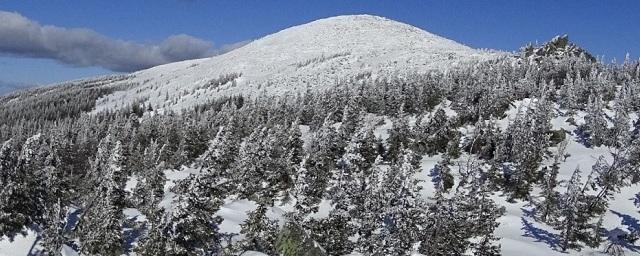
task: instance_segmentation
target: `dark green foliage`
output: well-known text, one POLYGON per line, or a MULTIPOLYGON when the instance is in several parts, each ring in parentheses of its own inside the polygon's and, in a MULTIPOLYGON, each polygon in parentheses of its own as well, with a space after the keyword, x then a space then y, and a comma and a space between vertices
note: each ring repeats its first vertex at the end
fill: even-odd
POLYGON ((170 244, 168 240, 168 235, 165 231, 165 227, 159 223, 157 224, 153 223, 146 237, 141 240, 139 246, 134 250, 138 255, 149 256, 161 255, 166 254, 170 244))
POLYGON ((184 149, 187 159, 193 159, 198 157, 205 152, 208 146, 208 142, 209 138, 205 130, 203 128, 205 127, 190 124, 183 130, 184 134, 184 149))
POLYGON ((504 181, 504 188, 511 193, 510 199, 523 199, 529 196, 530 191, 535 183, 538 181, 538 168, 546 153, 549 142, 548 130, 550 126, 551 112, 548 102, 544 97, 534 104, 532 103, 524 110, 520 108, 514 121, 509 126, 503 135, 503 137, 497 149, 495 161, 501 162, 501 166, 497 168, 502 170, 504 181))
POLYGON ((556 191, 559 182, 557 178, 560 166, 559 166, 564 160, 566 147, 568 142, 563 140, 558 146, 558 150, 555 155, 553 164, 548 167, 544 167, 541 172, 543 176, 541 184, 542 191, 540 196, 544 199, 536 204, 536 207, 540 220, 551 224, 555 223, 559 208, 560 193, 556 191))
POLYGON ((219 225, 222 221, 222 218, 213 215, 220 207, 223 203, 223 195, 213 186, 197 177, 192 177, 187 179, 188 188, 185 193, 181 194, 177 200, 176 206, 168 222, 168 231, 169 241, 172 245, 170 250, 170 254, 184 255, 200 255, 215 254, 221 250, 221 238, 219 232, 219 225))
POLYGON ((257 209, 249 213, 247 220, 241 224, 241 232, 245 237, 238 246, 244 251, 251 250, 262 252, 270 255, 274 255, 276 248, 276 242, 278 238, 279 228, 276 221, 268 219, 266 215, 267 209, 265 205, 258 205, 257 209))
POLYGON ((329 217, 321 219, 312 219, 306 224, 311 234, 311 238, 319 243, 326 251, 327 255, 343 255, 351 253, 355 245, 349 239, 350 235, 354 234, 354 227, 349 221, 348 216, 339 210, 340 211, 332 211, 329 217))
POLYGON ((304 229, 297 223, 290 222, 283 227, 278 236, 276 243, 276 251, 278 255, 287 256, 322 256, 327 255, 324 251, 324 249, 318 246, 316 242, 311 239, 304 229))
POLYGON ((401 116, 393 120, 393 125, 389 133, 389 137, 387 140, 388 148, 386 156, 386 160, 391 161, 396 161, 400 157, 400 153, 403 148, 411 146, 411 131, 408 123, 407 116, 401 116))
POLYGON ((126 156, 122 150, 121 142, 117 141, 109 151, 107 161, 103 167, 104 175, 97 184, 100 184, 95 191, 89 205, 86 209, 80 224, 80 237, 83 242, 80 252, 92 255, 100 254, 103 255, 119 255, 123 253, 122 223, 124 217, 122 211, 124 207, 125 197, 124 187, 125 181, 126 156))
POLYGON ((558 129, 560 130, 554 130, 550 131, 549 141, 551 145, 556 145, 560 143, 566 139, 567 133, 568 132, 563 129, 558 129))

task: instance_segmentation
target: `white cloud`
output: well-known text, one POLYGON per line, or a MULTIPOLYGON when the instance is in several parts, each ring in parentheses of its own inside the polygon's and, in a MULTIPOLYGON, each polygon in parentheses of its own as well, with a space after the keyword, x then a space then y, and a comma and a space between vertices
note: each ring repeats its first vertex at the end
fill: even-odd
POLYGON ((47 25, 42 25, 17 13, 0 11, 0 54, 21 57, 46 58, 56 60, 63 63, 79 66, 100 66, 114 71, 125 72, 134 71, 171 62, 212 56, 218 53, 228 51, 224 45, 221 49, 215 49, 213 43, 208 41, 183 34, 170 36, 159 44, 142 44, 109 38, 90 29, 74 28, 65 28, 47 25))

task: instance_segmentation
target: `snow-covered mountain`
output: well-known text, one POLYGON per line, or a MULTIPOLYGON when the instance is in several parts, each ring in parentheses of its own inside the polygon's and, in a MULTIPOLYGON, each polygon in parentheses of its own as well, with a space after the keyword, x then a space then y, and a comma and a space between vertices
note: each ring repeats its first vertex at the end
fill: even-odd
POLYGON ((406 24, 380 17, 368 15, 348 15, 328 18, 289 28, 254 41, 242 47, 222 55, 209 58, 172 63, 133 73, 130 78, 119 83, 129 84, 128 89, 116 92, 97 101, 96 112, 140 101, 150 104, 156 108, 166 107, 180 109, 203 103, 212 98, 226 95, 267 93, 280 94, 308 88, 321 89, 355 77, 395 77, 410 73, 447 69, 462 63, 496 58, 505 54, 497 51, 477 50, 406 24))
POLYGON ((399 22, 373 16, 358 15, 328 18, 277 32, 220 56, 169 64, 129 74, 79 80, 0 97, 0 198, 0 256, 53 254, 74 255, 182 255, 185 251, 208 255, 522 255, 639 255, 640 246, 640 61, 605 65, 563 36, 539 46, 526 46, 518 56, 496 51, 476 50, 399 22), (432 76, 414 75, 434 70, 445 72, 432 76), (297 97, 258 97, 284 95, 305 91, 297 97), (185 110, 180 114, 162 114, 162 110, 185 110), (160 114, 145 113, 149 105, 160 114), (335 84, 357 87, 347 91, 335 84), (249 97, 218 98, 241 94, 249 97))

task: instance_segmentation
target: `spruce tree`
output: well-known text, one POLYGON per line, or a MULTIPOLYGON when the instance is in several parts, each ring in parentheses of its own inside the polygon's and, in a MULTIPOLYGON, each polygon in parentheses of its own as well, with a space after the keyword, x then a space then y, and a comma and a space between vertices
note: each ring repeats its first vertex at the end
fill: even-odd
POLYGON ((243 143, 240 149, 234 172, 239 185, 238 189, 242 197, 254 199, 259 203, 271 206, 276 198, 287 194, 289 189, 293 186, 293 170, 288 163, 289 159, 286 149, 279 144, 286 141, 286 134, 277 127, 273 129, 269 129, 266 127, 258 127, 243 143))
POLYGON ((332 171, 336 166, 337 154, 343 150, 339 148, 337 133, 333 128, 329 119, 327 117, 324 123, 314 136, 309 155, 303 159, 296 183, 296 210, 303 215, 318 211, 318 205, 324 196, 329 185, 332 171))
POLYGON ((42 231, 42 246, 52 255, 60 255, 62 246, 65 241, 64 232, 66 213, 66 206, 64 188, 65 188, 64 183, 65 181, 59 165, 59 159, 52 149, 51 154, 46 157, 45 164, 46 183, 47 191, 44 203, 44 217, 41 225, 42 231))
POLYGON ((4 188, 0 190, 0 235, 9 237, 11 239, 21 232, 25 224, 27 224, 27 217, 22 214, 18 216, 14 213, 14 204, 18 203, 14 197, 19 194, 20 186, 19 173, 17 169, 17 156, 15 147, 12 145, 12 141, 8 140, 3 143, 0 149, 0 185, 4 188))
POLYGON ((378 231, 382 228, 384 224, 383 220, 387 203, 384 193, 381 192, 385 190, 383 183, 387 171, 383 167, 383 158, 378 156, 371 167, 367 179, 367 185, 364 190, 359 192, 360 196, 363 200, 361 205, 355 205, 354 209, 357 213, 358 218, 353 222, 357 230, 358 238, 355 245, 358 252, 365 254, 373 254, 381 252, 381 237, 378 231))
POLYGON ((543 159, 549 143, 549 137, 547 133, 550 127, 550 108, 544 97, 533 106, 529 106, 528 110, 519 109, 518 114, 512 124, 508 127, 498 148, 498 153, 496 158, 496 162, 502 162, 500 167, 504 173, 505 189, 510 192, 510 200, 526 198, 528 197, 534 183, 537 182, 538 174, 538 167, 543 159))
POLYGON ((313 218, 309 219, 305 225, 308 226, 311 232, 311 237, 316 241, 324 248, 325 248, 328 255, 343 255, 351 253, 353 251, 354 245, 350 238, 354 233, 354 227, 350 220, 347 212, 342 205, 341 206, 330 211, 328 216, 325 218, 317 219, 313 218))
POLYGON ((402 114, 397 118, 393 119, 392 127, 389 131, 389 136, 387 139, 388 148, 387 152, 386 159, 393 162, 401 158, 402 148, 411 146, 411 139, 410 135, 412 134, 408 123, 407 117, 402 114))
POLYGON ((266 214, 267 212, 267 207, 260 203, 255 210, 249 213, 248 219, 240 225, 241 229, 240 233, 245 236, 244 240, 239 242, 240 243, 239 247, 244 251, 251 250, 257 251, 274 256, 276 243, 278 235, 279 228, 276 221, 269 219, 266 214))
POLYGON ((41 134, 37 134, 26 139, 18 154, 10 152, 17 147, 11 145, 11 141, 4 142, 0 151, 0 181, 3 188, 0 194, 0 234, 5 235, 12 239, 18 234, 24 233, 25 228, 38 227, 46 233, 38 235, 46 237, 47 247, 54 247, 60 243, 59 224, 59 211, 55 209, 62 206, 56 204, 61 198, 60 187, 57 182, 51 182, 54 176, 58 176, 56 170, 57 158, 47 138, 41 134))
POLYGON ((183 137, 184 138, 183 145, 183 149, 187 159, 194 159, 204 153, 207 148, 207 143, 209 139, 205 130, 198 124, 190 122, 186 127, 182 130, 184 134, 183 137))
MULTIPOLYGON (((216 189, 218 183, 205 183, 198 177, 192 176, 187 179, 188 188, 184 193, 178 196, 177 202, 175 208, 171 214, 168 225, 169 249, 169 254, 186 255, 209 255, 219 253, 221 248, 221 239, 219 231, 219 226, 222 221, 222 218, 214 215, 224 203, 222 191, 216 189)), ((160 233, 161 229, 156 231, 160 233)))
POLYGON ((201 163, 202 167, 208 169, 208 172, 214 175, 220 175, 225 177, 229 177, 228 170, 232 165, 237 148, 234 138, 232 129, 224 126, 220 126, 216 135, 210 143, 207 150, 201 155, 201 163))
POLYGON ((613 127, 610 129, 606 138, 606 144, 613 147, 622 148, 629 145, 632 140, 632 136, 629 125, 630 123, 628 104, 626 99, 622 92, 617 94, 617 96, 614 105, 613 127))
POLYGON ((601 97, 594 94, 590 94, 587 106, 587 116, 585 116, 585 120, 584 129, 589 137, 591 145, 596 146, 600 146, 606 142, 607 132, 607 122, 605 118, 605 114, 603 111, 604 106, 603 106, 601 97))
POLYGON ((466 219, 466 222, 470 223, 469 231, 478 239, 471 244, 474 255, 500 255, 500 245, 497 241, 501 238, 495 236, 495 231, 500 224, 497 219, 503 215, 505 211, 504 207, 499 206, 490 198, 491 193, 487 178, 482 169, 476 166, 471 170, 472 180, 466 190, 465 194, 459 202, 465 211, 469 214, 466 219))
POLYGON ((126 166, 126 157, 122 149, 121 143, 118 140, 111 151, 106 166, 99 168, 105 170, 105 176, 97 190, 96 202, 93 203, 91 208, 85 208, 86 220, 82 223, 80 237, 82 244, 80 252, 91 255, 120 255, 123 251, 123 242, 122 225, 124 217, 122 211, 124 207, 125 199, 125 193, 124 189, 126 178, 124 175, 126 166))
POLYGON ((407 254, 420 239, 420 237, 423 232, 422 228, 425 224, 425 218, 426 214, 424 211, 425 206, 419 194, 421 187, 417 184, 421 182, 414 177, 419 172, 416 156, 411 150, 404 149, 398 162, 391 166, 384 175, 381 193, 385 204, 382 210, 382 220, 384 224, 380 234, 382 241, 378 241, 381 248, 382 253, 388 255, 396 255, 407 254))
POLYGON ((561 195, 556 190, 558 183, 557 177, 559 172, 560 165, 563 160, 568 141, 564 141, 559 144, 555 155, 553 164, 547 168, 543 168, 543 174, 544 176, 541 185, 542 191, 540 196, 544 198, 542 201, 536 204, 536 208, 539 215, 540 220, 544 222, 553 223, 558 212, 558 201, 561 195))
POLYGON ((560 202, 561 208, 560 215, 561 219, 557 225, 561 229, 560 240, 560 246, 563 251, 570 249, 575 249, 579 250, 582 246, 581 242, 591 247, 598 247, 601 241, 601 233, 602 218, 598 221, 594 222, 594 218, 600 216, 604 212, 601 210, 596 210, 591 207, 592 203, 600 201, 597 197, 587 193, 589 189, 595 186, 592 178, 595 171, 590 173, 585 182, 581 182, 581 171, 577 167, 567 185, 567 189, 561 198, 560 202))
POLYGON ((150 226, 146 235, 146 236, 141 239, 138 246, 133 251, 139 255, 146 256, 164 255, 172 250, 171 244, 168 240, 169 233, 168 235, 166 224, 163 222, 159 222, 151 221, 150 226))
POLYGON ((455 199, 446 198, 441 185, 437 190, 432 202, 427 205, 428 209, 424 224, 425 230, 421 233, 419 252, 428 255, 461 255, 465 253, 470 245, 468 239, 471 234, 467 229, 465 221, 467 216, 457 207, 457 203, 455 199))
POLYGON ((570 248, 575 248, 578 235, 578 229, 579 213, 582 201, 581 188, 582 184, 580 182, 581 177, 579 168, 577 167, 568 183, 567 189, 562 198, 562 209, 561 214, 562 218, 561 245, 562 250, 565 251, 570 248))

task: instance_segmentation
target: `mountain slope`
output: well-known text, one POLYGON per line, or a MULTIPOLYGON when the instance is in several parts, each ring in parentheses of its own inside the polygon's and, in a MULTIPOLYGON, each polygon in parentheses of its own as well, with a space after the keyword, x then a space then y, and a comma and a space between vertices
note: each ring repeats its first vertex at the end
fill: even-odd
POLYGON ((333 17, 290 28, 262 38, 231 52, 210 58, 186 61, 164 65, 133 73, 131 79, 122 82, 132 84, 128 90, 117 92, 99 101, 96 107, 97 111, 125 105, 137 101, 146 101, 156 108, 166 106, 175 109, 181 109, 203 103, 213 97, 238 94, 255 94, 263 92, 270 94, 281 94, 311 87, 315 89, 331 86, 343 80, 358 77, 388 77, 417 72, 423 72, 434 69, 446 69, 461 63, 496 58, 503 53, 476 50, 409 25, 379 17, 367 15, 353 15, 333 17))

